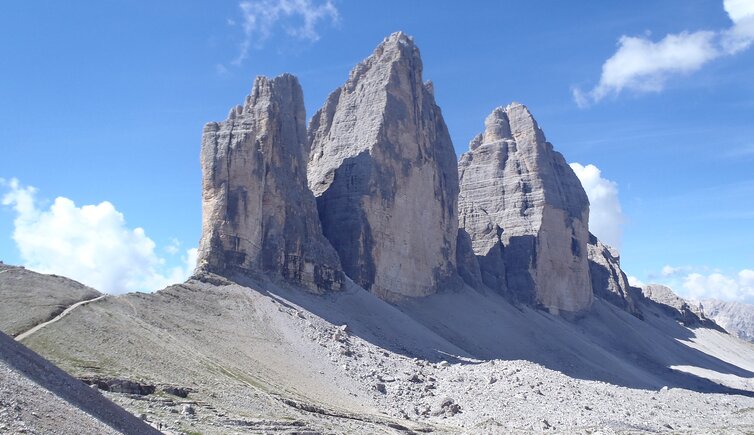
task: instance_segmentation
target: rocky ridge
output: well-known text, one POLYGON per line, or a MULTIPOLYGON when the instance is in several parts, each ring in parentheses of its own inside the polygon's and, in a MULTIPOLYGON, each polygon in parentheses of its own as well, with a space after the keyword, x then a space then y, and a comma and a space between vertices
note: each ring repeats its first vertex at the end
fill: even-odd
POLYGON ((700 309, 706 317, 711 319, 731 334, 743 340, 754 342, 754 306, 740 302, 728 302, 711 299, 705 299, 698 303, 700 309))
POLYGON ((706 317, 702 309, 696 304, 689 302, 675 294, 672 289, 666 286, 658 284, 648 284, 641 287, 643 297, 660 305, 664 311, 676 320, 687 326, 691 327, 702 326, 717 329, 720 327, 714 321, 706 317))
POLYGON ((6 265, 0 262, 0 298, 5 309, 3 314, 0 318, 0 330, 5 331, 8 335, 15 336, 24 332, 41 323, 53 318, 75 303, 96 298, 102 295, 100 292, 73 280, 53 275, 43 275, 21 267, 6 265))

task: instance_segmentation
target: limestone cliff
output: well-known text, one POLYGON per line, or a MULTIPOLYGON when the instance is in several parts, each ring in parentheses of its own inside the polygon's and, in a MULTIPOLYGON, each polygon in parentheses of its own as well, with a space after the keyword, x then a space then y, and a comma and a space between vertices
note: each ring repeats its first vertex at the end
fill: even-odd
POLYGON ((258 77, 244 105, 232 108, 226 121, 209 123, 204 128, 201 153, 203 181, 203 222, 197 269, 227 275, 235 273, 262 274, 280 277, 318 293, 341 288, 344 278, 336 252, 322 234, 314 197, 307 187, 306 170, 308 152, 303 94, 297 79, 289 74, 272 79, 258 77))
POLYGON ((553 312, 583 312, 591 306, 592 292, 587 254, 589 203, 583 187, 560 153, 555 151, 525 106, 515 103, 495 110, 485 119, 485 131, 472 140, 469 151, 462 156, 459 163, 460 189, 460 225, 470 235, 475 253, 480 262, 481 272, 487 285, 510 294, 522 301, 541 305, 553 312), (501 275, 501 262, 505 264, 504 284, 501 275))
POLYGON ((346 274, 361 286, 389 301, 433 294, 443 282, 456 275, 457 208, 458 182, 455 152, 440 110, 435 103, 431 85, 422 82, 422 63, 418 49, 411 38, 402 33, 395 33, 381 43, 369 57, 353 69, 346 83, 330 95, 323 108, 314 115, 309 128, 311 151, 308 167, 309 186, 315 195, 324 233, 338 252, 346 274))

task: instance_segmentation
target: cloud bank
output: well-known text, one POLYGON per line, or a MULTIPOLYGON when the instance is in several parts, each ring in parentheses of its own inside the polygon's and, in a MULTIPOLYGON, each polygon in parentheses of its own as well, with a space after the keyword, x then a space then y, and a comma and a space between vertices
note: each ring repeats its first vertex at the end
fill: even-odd
POLYGON ((668 80, 675 76, 692 73, 718 57, 733 55, 749 48, 754 41, 754 2, 750 0, 725 0, 723 6, 733 24, 730 28, 719 31, 708 31, 684 32, 667 35, 659 41, 653 41, 645 37, 633 37, 624 35, 619 38, 617 52, 604 62, 599 83, 591 90, 585 92, 578 88, 572 90, 574 99, 578 106, 585 107, 598 102, 610 95, 617 95, 626 90, 638 92, 658 92, 663 90, 668 80))
MULTIPOLYGON (((243 31, 244 37, 239 49, 239 54, 231 63, 236 66, 241 64, 248 57, 250 49, 261 47, 272 34, 276 27, 281 27, 287 35, 297 39, 314 42, 320 38, 316 28, 320 22, 338 23, 339 13, 332 0, 327 0, 321 3, 316 3, 311 0, 243 0, 239 5, 242 15, 241 27, 243 31)), ((235 21, 230 20, 229 25, 235 25, 235 21)))
POLYGON ((732 276, 719 273, 712 273, 707 275, 699 273, 691 273, 684 277, 682 285, 688 297, 697 300, 712 298, 727 301, 742 301, 751 303, 754 302, 754 270, 748 269, 744 269, 732 276))
POLYGON ((622 235, 622 227, 624 218, 619 199, 617 183, 602 177, 600 169, 591 164, 584 166, 578 163, 570 163, 571 167, 578 177, 588 196, 590 203, 589 230, 603 242, 619 250, 621 249, 622 235))
POLYGON ((743 269, 737 272, 727 273, 707 267, 677 266, 665 265, 658 274, 650 274, 649 280, 659 282, 672 288, 685 298, 693 300, 713 299, 754 303, 754 269, 743 269))
MULTIPOLYGON (((129 229, 122 214, 109 202, 78 207, 72 200, 59 196, 46 210, 39 204, 35 187, 23 186, 15 178, 8 181, 0 180, 0 185, 7 191, 2 197, 2 204, 11 207, 15 212, 13 239, 18 247, 24 266, 42 273, 53 273, 72 278, 101 291, 117 294, 133 291, 153 291, 185 280, 192 272, 196 262, 197 249, 185 250, 181 258, 182 266, 166 267, 167 260, 155 253, 156 244, 147 236, 142 228, 129 229)), ((172 256, 178 254, 178 244, 175 240, 167 249, 172 256)))

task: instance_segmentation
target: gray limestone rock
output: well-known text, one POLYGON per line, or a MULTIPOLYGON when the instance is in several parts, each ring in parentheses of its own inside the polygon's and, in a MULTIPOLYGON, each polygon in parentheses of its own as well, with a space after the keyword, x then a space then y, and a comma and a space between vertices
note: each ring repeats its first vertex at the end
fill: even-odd
POLYGON ((324 233, 338 252, 345 272, 358 284, 384 299, 395 301, 407 297, 419 297, 434 293, 441 284, 456 275, 457 206, 458 182, 455 152, 440 110, 434 100, 432 84, 422 82, 422 63, 418 49, 411 38, 402 33, 395 33, 382 42, 368 58, 354 68, 345 84, 330 95, 323 108, 314 115, 309 130, 311 149, 308 171, 309 187, 315 194, 324 233))
POLYGON ((463 228, 459 228, 456 244, 456 261, 458 273, 465 283, 474 288, 480 288, 484 283, 482 277, 481 271, 478 260, 474 253, 472 240, 467 231, 463 228))
POLYGON ((620 267, 620 256, 618 251, 603 243, 591 233, 588 245, 588 258, 593 291, 594 295, 602 298, 636 316, 641 318, 641 313, 637 305, 626 276, 620 267))
POLYGON ((707 317, 712 319, 729 333, 736 336, 741 339, 754 343, 754 306, 741 302, 727 301, 723 301, 712 299, 706 299, 699 303, 700 309, 707 317))
POLYGON ((459 273, 466 283, 478 289, 480 282, 489 288, 504 292, 506 288, 505 266, 503 254, 503 242, 501 238, 503 231, 499 224, 494 223, 484 209, 475 206, 473 202, 469 201, 462 193, 459 197, 459 244, 457 248, 460 256, 458 262, 459 273), (470 240, 471 254, 476 260, 469 259, 463 252, 466 238, 470 240))
POLYGON ((306 139, 305 112, 302 90, 296 77, 286 74, 273 79, 258 77, 244 105, 231 109, 227 120, 219 123, 212 122, 205 126, 202 139, 201 162, 203 177, 203 223, 197 270, 226 275, 235 273, 276 275, 316 293, 341 289, 344 279, 337 254, 322 234, 314 198, 307 185, 306 170, 308 147, 306 139))
POLYGON ((588 309, 593 301, 587 254, 589 202, 580 182, 560 153, 555 151, 525 106, 514 103, 508 106, 495 109, 485 121, 485 131, 472 140, 469 151, 462 156, 458 165, 460 178, 459 225, 470 235, 485 283, 500 291, 506 291, 519 300, 540 305, 555 313, 578 313, 588 309), (505 284, 492 282, 502 274, 501 261, 504 265, 505 284))
POLYGON ((716 329, 722 329, 712 320, 707 318, 704 314, 703 310, 696 304, 690 304, 684 299, 676 295, 671 288, 663 285, 655 284, 648 284, 641 288, 643 297, 647 300, 659 305, 667 314, 687 327, 694 327, 701 326, 716 329))

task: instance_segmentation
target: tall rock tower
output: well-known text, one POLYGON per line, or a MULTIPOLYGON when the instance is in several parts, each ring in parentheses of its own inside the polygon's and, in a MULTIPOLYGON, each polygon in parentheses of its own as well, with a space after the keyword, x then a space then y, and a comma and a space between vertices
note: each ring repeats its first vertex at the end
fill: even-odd
POLYGON ((308 167, 309 187, 315 195, 324 233, 338 252, 345 273, 357 283, 382 298, 393 301, 406 297, 418 297, 434 293, 442 282, 456 275, 457 202, 458 186, 456 155, 440 110, 435 103, 431 85, 422 82, 422 63, 418 49, 411 38, 402 33, 395 33, 382 42, 368 58, 353 69, 346 83, 330 95, 323 108, 314 115, 309 128, 311 151, 308 167))
POLYGON ((589 238, 588 226, 589 202, 582 185, 561 154, 554 150, 525 106, 516 103, 495 109, 485 120, 485 131, 472 140, 469 151, 462 156, 458 165, 460 180, 459 219, 461 227, 469 234, 475 254, 479 260, 483 281, 489 286, 513 295, 520 300, 541 305, 555 313, 577 313, 589 309, 592 301, 592 286, 590 280, 587 245, 589 238))
POLYGON ((263 274, 277 276, 318 293, 342 288, 344 277, 337 254, 322 234, 314 197, 307 187, 306 170, 308 152, 303 94, 297 78, 287 74, 271 79, 258 77, 244 105, 231 109, 227 120, 219 123, 211 122, 204 127, 201 154, 203 181, 203 222, 197 269, 228 276, 239 273, 252 275, 263 274))

